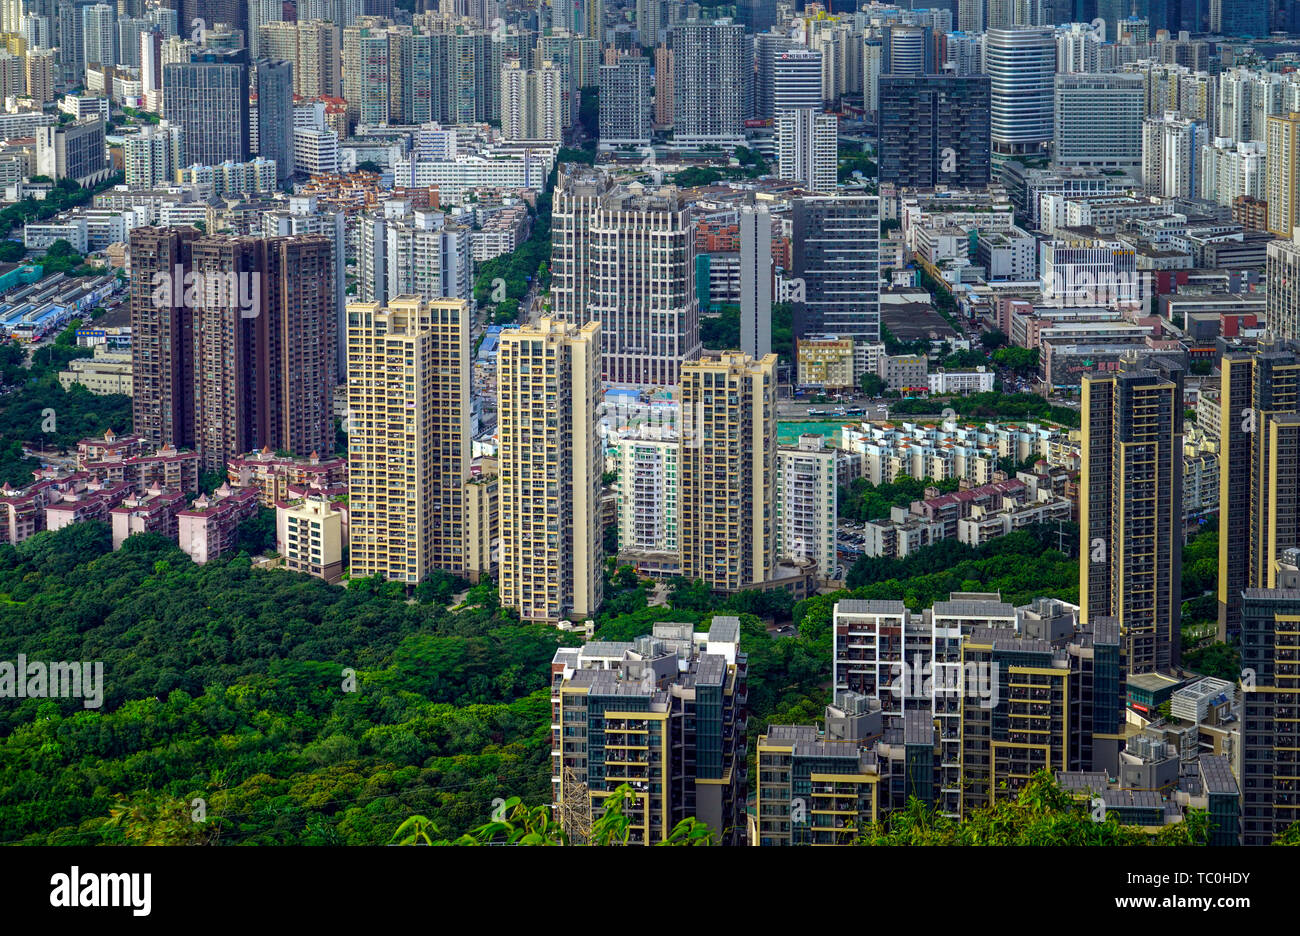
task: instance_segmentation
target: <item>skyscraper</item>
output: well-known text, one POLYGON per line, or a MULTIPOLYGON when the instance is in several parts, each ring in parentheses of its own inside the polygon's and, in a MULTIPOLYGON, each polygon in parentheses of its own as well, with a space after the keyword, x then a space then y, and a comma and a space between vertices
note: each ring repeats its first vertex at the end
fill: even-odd
POLYGON ((1117 373, 1084 375, 1082 385, 1082 465, 1080 477, 1080 608, 1084 622, 1103 617, 1116 617, 1123 631, 1130 673, 1168 672, 1179 660, 1183 515, 1182 475, 1184 409, 1181 365, 1170 359, 1148 359, 1145 367, 1135 357, 1122 359, 1117 373))
POLYGON ((258 155, 264 159, 276 160, 277 179, 282 182, 294 173, 294 154, 293 67, 290 61, 263 58, 257 61, 258 155))
POLYGON ((771 214, 764 205, 744 206, 739 213, 740 244, 740 349, 754 359, 761 359, 771 352, 771 328, 773 275, 771 214))
POLYGON ((779 550, 776 520, 776 355, 770 353, 758 361, 739 351, 684 364, 681 377, 683 429, 680 463, 680 536, 683 577, 701 580, 714 591, 736 591, 757 586, 770 579, 776 568, 779 550))
POLYGON ((682 142, 722 143, 732 141, 743 142, 743 122, 751 115, 753 99, 753 43, 741 25, 727 22, 710 23, 690 22, 674 28, 672 35, 674 104, 673 109, 675 139, 682 142))
POLYGON ((1269 231, 1276 237, 1290 240, 1295 227, 1300 226, 1300 113, 1290 113, 1283 115, 1271 115, 1266 118, 1266 176, 1264 197, 1268 204, 1269 231))
POLYGON ((915 76, 881 75, 879 79, 879 102, 877 126, 879 179, 900 185, 929 187, 939 185, 974 187, 987 185, 990 180, 990 84, 987 76, 915 76))
POLYGON ((1284 551, 1300 544, 1296 501, 1300 462, 1295 443, 1300 432, 1300 360, 1293 348, 1277 343, 1269 335, 1252 348, 1226 351, 1220 359, 1220 454, 1218 607, 1220 640, 1236 639, 1242 626, 1242 592, 1249 588, 1276 588, 1276 566, 1284 551))
POLYGON ((1049 28, 989 29, 986 36, 986 65, 990 83, 991 107, 991 137, 994 153, 1005 155, 1033 155, 1053 137, 1055 57, 1056 51, 1054 32, 1049 28))
POLYGON ((808 334, 840 334, 871 343, 880 341, 879 268, 880 211, 878 197, 861 195, 807 196, 794 201, 793 219, 794 329, 796 338, 808 334))
POLYGON ((1113 74, 1078 74, 1058 75, 1055 80, 1055 105, 1053 158, 1056 165, 1064 167, 1089 167, 1104 170, 1120 170, 1137 177, 1142 166, 1142 124, 1145 102, 1145 91, 1141 75, 1117 73, 1113 74))
POLYGON ((772 113, 776 114, 787 109, 811 109, 821 111, 824 101, 822 72, 823 64, 821 52, 802 48, 790 48, 774 55, 771 62, 772 113))
POLYGON ((470 310, 465 300, 426 300, 412 295, 391 299, 386 307, 374 302, 348 305, 350 560, 354 575, 378 575, 414 586, 437 569, 459 575, 465 567, 463 484, 470 474, 469 396, 470 310))
POLYGON ((600 395, 600 322, 593 321, 581 326, 544 316, 536 325, 503 331, 498 349, 498 420, 501 524, 500 589, 502 607, 515 608, 522 619, 552 622, 593 617, 603 598, 601 531, 599 499, 603 454, 597 430, 600 395))
POLYGON ((777 109, 775 120, 777 130, 778 174, 780 178, 796 181, 810 192, 832 194, 836 191, 838 170, 838 120, 837 115, 810 108, 777 109))
POLYGON ((681 197, 674 186, 649 191, 639 184, 615 185, 602 169, 568 165, 557 181, 552 219, 552 297, 555 316, 580 325, 599 320, 604 378, 616 384, 658 388, 677 384, 681 366, 700 355, 699 315, 694 278, 694 230, 681 197))
POLYGON ((615 145, 648 145, 652 138, 650 60, 641 55, 621 55, 615 63, 599 66, 599 142, 615 145))
POLYGON ((247 53, 243 50, 205 50, 191 54, 189 61, 164 65, 164 117, 183 129, 186 165, 217 165, 228 160, 239 163, 246 162, 250 158, 249 69, 247 53))
POLYGON ((546 61, 537 69, 524 69, 517 60, 510 60, 501 70, 501 116, 503 137, 508 140, 560 141, 568 124, 564 101, 565 74, 562 70, 546 61))
POLYGON ((1276 338, 1291 341, 1300 341, 1300 237, 1293 232, 1285 239, 1273 240, 1266 247, 1267 321, 1276 338))
POLYGON ((132 409, 134 430, 152 449, 167 445, 189 447, 194 444, 192 315, 184 300, 184 291, 174 289, 155 295, 158 278, 173 279, 175 268, 189 269, 191 246, 200 233, 192 227, 149 228, 137 226, 130 234, 132 273, 129 282, 132 332, 132 366, 133 384, 132 409))

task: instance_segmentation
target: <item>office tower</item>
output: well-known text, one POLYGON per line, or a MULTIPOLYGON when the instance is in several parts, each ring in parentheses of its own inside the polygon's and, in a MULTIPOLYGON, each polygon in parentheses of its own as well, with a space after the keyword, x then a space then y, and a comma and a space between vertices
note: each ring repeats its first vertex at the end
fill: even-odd
POLYGON ((217 165, 228 160, 238 163, 246 162, 250 159, 249 69, 246 51, 200 51, 190 54, 189 60, 164 65, 164 117, 183 130, 186 164, 217 165))
POLYGON ((338 320, 334 287, 334 245, 328 237, 310 235, 285 238, 205 236, 191 244, 190 269, 197 284, 192 291, 186 282, 186 301, 194 300, 191 310, 194 347, 194 409, 195 447, 200 453, 205 471, 220 470, 228 458, 266 445, 302 456, 332 450, 335 443, 333 397, 337 376, 338 320))
POLYGON ((850 336, 867 344, 880 341, 879 270, 880 210, 877 196, 839 195, 803 197, 795 201, 793 214, 792 263, 796 289, 793 299, 795 337, 811 334, 833 334, 850 336))
POLYGON ((779 447, 777 457, 777 521, 780 558, 797 563, 811 562, 816 564, 816 575, 820 582, 836 580, 837 558, 836 533, 838 516, 837 503, 836 449, 826 446, 824 437, 812 433, 799 436, 797 447, 779 447))
MULTIPOLYGON (((755 36, 755 117, 759 119, 770 119, 773 115, 774 107, 776 60, 784 52, 800 47, 792 37, 777 33, 765 32, 755 36)), ((820 84, 821 80, 819 63, 817 76, 818 90, 817 106, 821 107, 820 92, 820 84)))
POLYGON ((580 648, 559 648, 552 662, 551 709, 564 732, 554 732, 552 765, 553 807, 557 821, 572 840, 583 841, 592 821, 602 815, 607 797, 623 783, 635 791, 622 813, 630 820, 628 844, 651 845, 664 842, 678 823, 692 817, 707 825, 723 845, 740 845, 744 840, 746 789, 746 655, 739 652, 740 624, 738 617, 714 616, 707 633, 693 633, 692 624, 660 623, 630 644, 591 642, 580 648))
MULTIPOLYGON (((1242 627, 1242 592, 1249 588, 1275 588, 1277 564, 1286 550, 1300 544, 1297 515, 1296 484, 1300 472, 1295 445, 1300 429, 1300 364, 1294 349, 1267 336, 1252 349, 1225 351, 1220 360, 1220 424, 1219 567, 1218 596, 1220 640, 1236 639, 1242 627)), ((1284 275, 1270 244, 1270 287, 1284 275)), ((1278 326, 1271 314, 1275 296, 1270 290, 1270 325, 1278 326)))
POLYGON ((1142 180, 1144 194, 1171 198, 1184 197, 1197 197, 1197 158, 1204 133, 1200 125, 1193 121, 1180 119, 1175 113, 1168 113, 1161 117, 1144 119, 1142 127, 1142 180))
POLYGON ((1300 113, 1291 113, 1284 115, 1271 115, 1267 118, 1266 133, 1266 191, 1264 198, 1268 202, 1269 230, 1275 237, 1290 239, 1295 227, 1300 225, 1300 130, 1300 113))
POLYGON ((124 156, 125 180, 128 185, 147 188, 174 184, 176 170, 183 167, 183 136, 179 127, 163 125, 142 127, 139 133, 125 137, 123 144, 124 156))
POLYGON ((1123 171, 1135 177, 1141 172, 1145 92, 1142 76, 1133 74, 1065 74, 1056 76, 1053 159, 1058 167, 1082 167, 1123 171))
POLYGON ((975 187, 987 185, 990 180, 990 82, 986 76, 908 76, 882 75, 879 80, 879 103, 877 121, 879 179, 900 185, 930 187, 934 186, 975 187))
POLYGON ((117 44, 116 7, 103 3, 81 7, 84 64, 118 65, 117 44))
POLYGON ((1296 694, 1295 677, 1300 659, 1300 579, 1295 568, 1298 556, 1290 555, 1276 588, 1249 587, 1243 593, 1241 613, 1241 662, 1243 674, 1250 674, 1251 684, 1242 686, 1241 778, 1242 782, 1242 845, 1268 845, 1300 819, 1300 803, 1294 795, 1296 750, 1300 748, 1300 722, 1295 717, 1296 694))
POLYGON ((184 290, 167 289, 155 295, 159 281, 171 282, 177 267, 186 270, 190 265, 190 249, 200 232, 190 227, 151 228, 137 227, 129 234, 132 271, 129 283, 132 334, 133 430, 152 450, 167 444, 181 448, 194 446, 193 405, 194 377, 192 327, 192 311, 184 302, 184 290))
POLYGON ((928 27, 909 25, 892 25, 883 29, 884 49, 882 73, 900 76, 916 76, 934 73, 932 33, 928 27))
POLYGON ((547 62, 537 69, 523 69, 517 59, 505 63, 501 73, 501 120, 503 137, 508 140, 560 141, 567 126, 564 99, 565 76, 562 70, 547 62))
POLYGON ((1181 365, 1169 359, 1148 359, 1145 368, 1135 355, 1121 360, 1119 371, 1108 375, 1085 374, 1082 379, 1082 465, 1079 486, 1080 522, 1080 601, 1082 621, 1090 622, 1099 617, 1115 617, 1122 628, 1130 673, 1167 672, 1179 661, 1181 590, 1183 426, 1184 412, 1181 365))
POLYGON ((987 32, 985 50, 987 71, 990 79, 991 119, 991 137, 994 153, 1005 155, 1029 155, 1037 153, 1053 137, 1053 121, 1055 62, 1055 42, 1053 29, 1021 28, 1017 29, 991 29, 987 32))
POLYGON ((833 194, 837 184, 838 162, 837 149, 838 120, 837 115, 807 108, 778 109, 775 119, 777 131, 778 177, 795 181, 811 192, 833 194))
POLYGON ((615 384, 649 387, 673 386, 678 382, 680 366, 700 355, 699 316, 694 277, 694 230, 677 189, 644 190, 640 185, 615 185, 604 170, 573 165, 559 175, 553 202, 552 229, 551 291, 554 317, 580 325, 599 320, 604 378, 615 384))
POLYGON ((602 144, 623 145, 649 145, 652 138, 650 60, 640 55, 623 55, 613 65, 603 65, 598 69, 599 81, 599 139, 602 144))
POLYGON ((772 578, 779 554, 776 520, 776 355, 770 353, 758 361, 740 352, 726 352, 683 365, 681 375, 683 434, 680 464, 681 494, 680 512, 682 575, 689 580, 702 580, 711 590, 732 592, 758 586, 772 578))
POLYGON ((771 63, 772 115, 788 109, 811 109, 820 111, 823 107, 823 61, 821 52, 798 48, 792 48, 775 54, 771 63))
POLYGON ((82 186, 89 187, 110 176, 112 172, 105 145, 105 124, 99 115, 80 119, 66 125, 37 127, 35 131, 36 172, 55 180, 72 179, 82 186))
POLYGON ((712 23, 692 22, 674 27, 672 38, 674 139, 680 142, 720 143, 743 140, 743 123, 751 114, 753 85, 753 45, 742 25, 725 22, 712 23))
POLYGON ((744 206, 739 213, 740 254, 740 350, 754 359, 761 359, 771 352, 771 329, 773 270, 772 249, 772 221, 770 211, 763 205, 744 206))
POLYGON ((387 303, 352 303, 347 306, 348 340, 350 559, 353 575, 382 577, 415 585, 437 570, 459 575, 465 567, 463 485, 470 473, 470 307, 466 301, 402 296, 387 303))
POLYGON ((276 161, 278 181, 283 182, 293 174, 294 164, 293 66, 289 60, 273 60, 264 58, 257 61, 258 88, 257 93, 258 132, 258 156, 276 161))
POLYGON ((1218 4, 1210 3, 1211 31, 1230 37, 1239 38, 1262 38, 1269 35, 1269 19, 1267 6, 1259 0, 1218 0, 1218 4), (1218 22, 1214 22, 1216 7, 1219 15, 1218 22))
POLYGON ((603 453, 597 430, 600 395, 600 323, 593 321, 581 326, 544 316, 537 324, 502 332, 498 353, 498 420, 501 515, 500 590, 502 606, 517 610, 523 620, 555 622, 593 617, 603 600, 603 553, 599 503, 603 453))

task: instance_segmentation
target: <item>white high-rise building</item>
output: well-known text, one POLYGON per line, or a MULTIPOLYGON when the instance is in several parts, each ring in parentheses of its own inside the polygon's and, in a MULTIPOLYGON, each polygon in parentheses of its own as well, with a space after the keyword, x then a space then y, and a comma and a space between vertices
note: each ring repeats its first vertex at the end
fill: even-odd
POLYGON ((700 356, 698 299, 695 292, 694 229, 677 188, 647 189, 638 183, 617 186, 600 168, 578 167, 559 176, 553 202, 551 284, 554 315, 578 324, 600 320, 604 374, 607 381, 624 386, 665 387, 678 384, 681 365, 700 356))
POLYGON ((1237 143, 1230 138, 1217 137, 1201 146, 1199 192, 1201 197, 1230 207, 1238 197, 1250 197, 1262 200, 1266 199, 1266 148, 1264 143, 1258 141, 1237 143))
POLYGON ((1142 163, 1142 124, 1144 109, 1144 89, 1141 75, 1117 73, 1113 74, 1059 74, 1055 80, 1054 133, 1054 162, 1061 167, 1081 167, 1122 171, 1136 177, 1140 174, 1142 163))
POLYGON ((799 182, 809 191, 821 194, 835 194, 838 169, 837 145, 838 117, 833 114, 803 108, 778 111, 775 118, 777 130, 778 177, 799 182))
POLYGON ((131 186, 150 187, 170 185, 174 182, 176 170, 184 167, 183 152, 183 133, 180 127, 170 125, 165 122, 160 125, 143 127, 139 133, 126 137, 123 142, 125 177, 126 184, 131 186))
POLYGON ((564 96, 567 79, 563 70, 548 61, 535 69, 524 69, 517 60, 510 60, 501 70, 501 122, 503 138, 514 141, 525 140, 560 141, 568 124, 564 96))
POLYGON ((1145 194, 1167 197, 1197 197, 1197 178, 1196 165, 1203 131, 1197 122, 1182 119, 1172 112, 1158 118, 1148 118, 1143 123, 1143 150, 1142 173, 1143 190, 1145 194))
POLYGON ((1040 28, 1013 28, 1009 29, 990 29, 986 36, 986 65, 991 87, 991 137, 994 154, 1006 155, 1035 154, 1054 137, 1054 89, 1056 46, 1053 29, 1040 28))
POLYGON ((838 516, 837 510, 836 449, 825 445, 825 437, 818 435, 801 435, 797 447, 779 447, 777 455, 777 512, 779 551, 782 559, 798 562, 811 560, 817 564, 817 578, 822 581, 834 580, 837 566, 836 532, 838 516))
POLYGON ((817 51, 796 48, 783 51, 774 56, 772 61, 773 115, 788 109, 822 109, 824 103, 822 54, 817 51))
POLYGON ((84 44, 84 64, 116 65, 118 61, 117 56, 117 46, 116 7, 103 3, 81 7, 84 44))

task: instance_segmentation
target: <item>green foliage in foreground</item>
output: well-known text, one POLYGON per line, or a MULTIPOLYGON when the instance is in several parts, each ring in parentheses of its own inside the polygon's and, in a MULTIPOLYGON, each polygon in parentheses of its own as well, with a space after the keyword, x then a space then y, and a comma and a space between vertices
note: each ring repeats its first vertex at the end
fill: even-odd
POLYGON ((1189 810, 1183 822, 1164 827, 1154 836, 1138 827, 1121 825, 1112 813, 1102 822, 1093 821, 1077 800, 1059 786, 1048 772, 1042 770, 1030 779, 1015 800, 1002 801, 974 811, 968 818, 960 821, 941 816, 914 798, 905 809, 892 814, 885 822, 867 826, 860 832, 856 844, 878 846, 1120 846, 1128 845, 1207 846, 1213 827, 1205 811, 1189 810))

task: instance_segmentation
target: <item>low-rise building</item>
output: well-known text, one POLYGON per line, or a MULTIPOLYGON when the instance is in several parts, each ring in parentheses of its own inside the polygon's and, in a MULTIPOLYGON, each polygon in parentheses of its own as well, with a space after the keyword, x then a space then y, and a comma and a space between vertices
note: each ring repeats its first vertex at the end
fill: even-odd
POLYGON ((343 515, 329 499, 324 497, 309 497, 293 502, 283 501, 276 504, 277 538, 277 550, 283 558, 286 569, 312 575, 331 583, 339 581, 344 573, 343 558, 344 542, 343 515))
POLYGON ((211 497, 202 493, 189 507, 177 513, 177 527, 178 545, 195 563, 202 564, 223 554, 235 546, 239 524, 256 515, 259 503, 258 490, 250 487, 234 490, 227 484, 223 484, 211 497))

